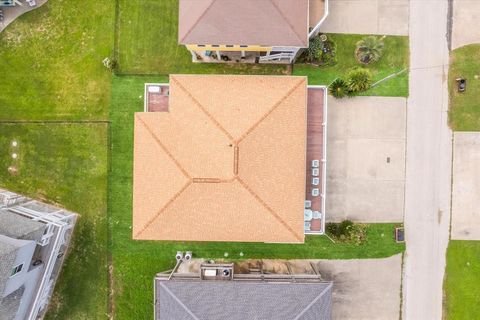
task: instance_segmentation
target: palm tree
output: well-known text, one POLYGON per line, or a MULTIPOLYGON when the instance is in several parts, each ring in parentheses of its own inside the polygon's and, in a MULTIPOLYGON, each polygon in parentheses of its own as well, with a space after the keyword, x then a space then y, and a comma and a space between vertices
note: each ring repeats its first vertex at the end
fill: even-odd
POLYGON ((368 36, 357 42, 355 54, 357 59, 360 63, 367 64, 378 61, 381 57, 383 53, 384 47, 384 40, 383 42, 384 37, 380 38, 373 36, 368 36))
POLYGON ((347 79, 346 83, 349 91, 355 93, 365 91, 369 89, 371 85, 372 81, 372 75, 370 69, 356 67, 350 70, 347 75, 347 79))

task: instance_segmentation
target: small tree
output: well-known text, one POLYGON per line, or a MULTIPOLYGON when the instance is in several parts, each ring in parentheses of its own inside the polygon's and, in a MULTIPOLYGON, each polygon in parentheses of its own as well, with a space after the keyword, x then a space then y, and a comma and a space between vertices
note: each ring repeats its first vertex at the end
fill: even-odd
POLYGON ((342 79, 341 78, 337 78, 330 84, 329 88, 329 92, 333 97, 338 98, 342 98, 350 95, 350 91, 349 90, 346 82, 342 79))
POLYGON ((378 61, 381 57, 383 53, 384 48, 384 44, 383 37, 379 38, 374 36, 368 36, 357 42, 356 47, 355 55, 357 60, 361 63, 366 64, 372 63, 378 61))
POLYGON ((372 81, 372 75, 369 69, 361 68, 354 68, 348 72, 347 77, 347 86, 350 91, 354 93, 365 91, 370 88, 372 81))

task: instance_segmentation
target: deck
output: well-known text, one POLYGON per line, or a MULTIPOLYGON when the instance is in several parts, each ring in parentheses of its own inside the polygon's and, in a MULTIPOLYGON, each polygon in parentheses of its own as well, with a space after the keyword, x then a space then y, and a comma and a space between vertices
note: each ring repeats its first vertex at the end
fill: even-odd
POLYGON ((324 160, 324 136, 326 127, 324 125, 324 97, 325 93, 323 88, 308 87, 307 118, 307 142, 306 177, 306 200, 311 202, 311 206, 304 209, 312 211, 305 214, 305 233, 323 233, 324 197, 325 189, 325 172, 326 164, 324 160), (313 166, 313 160, 318 160, 318 167, 313 166), (318 195, 313 195, 314 189, 318 189, 318 195))

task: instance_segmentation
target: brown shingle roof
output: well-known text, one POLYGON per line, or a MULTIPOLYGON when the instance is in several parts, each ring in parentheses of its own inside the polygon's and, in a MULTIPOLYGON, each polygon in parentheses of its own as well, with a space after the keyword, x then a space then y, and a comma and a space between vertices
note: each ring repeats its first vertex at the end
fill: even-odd
POLYGON ((180 0, 179 21, 179 44, 214 44, 284 46, 308 47, 308 0, 180 0))
POLYGON ((170 99, 169 112, 148 113, 136 113, 135 120, 133 234, 134 239, 220 241, 303 242, 303 204, 305 196, 306 106, 307 83, 305 77, 248 76, 218 76, 172 75, 170 79, 170 99))

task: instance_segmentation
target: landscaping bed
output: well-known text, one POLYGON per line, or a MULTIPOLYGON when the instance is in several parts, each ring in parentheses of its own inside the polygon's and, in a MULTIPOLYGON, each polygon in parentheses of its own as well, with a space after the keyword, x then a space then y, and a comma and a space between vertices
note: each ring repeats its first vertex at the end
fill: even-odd
POLYGON ((450 57, 449 84, 450 99, 449 118, 450 125, 454 131, 480 131, 480 102, 479 98, 480 94, 480 43, 459 48, 451 52, 450 57), (458 92, 457 87, 457 78, 462 78, 466 79, 466 90, 463 92, 458 92))
POLYGON ((327 40, 333 42, 329 46, 334 48, 335 59, 329 58, 327 63, 323 63, 316 61, 309 63, 301 63, 302 59, 294 66, 293 75, 306 75, 309 79, 309 84, 318 85, 328 85, 338 78, 346 78, 349 71, 356 67, 364 68, 369 70, 372 76, 372 83, 376 82, 392 74, 405 70, 406 71, 364 92, 358 93, 362 95, 395 96, 408 97, 408 76, 409 52, 408 37, 398 36, 388 36, 383 39, 384 45, 383 54, 378 61, 367 64, 360 63, 356 58, 356 48, 357 42, 365 38, 365 35, 331 34, 326 34, 327 40))

